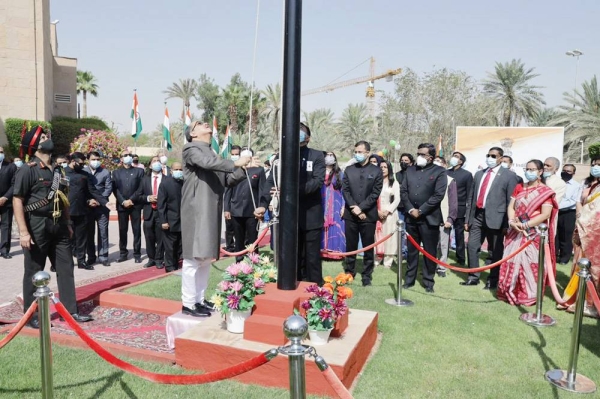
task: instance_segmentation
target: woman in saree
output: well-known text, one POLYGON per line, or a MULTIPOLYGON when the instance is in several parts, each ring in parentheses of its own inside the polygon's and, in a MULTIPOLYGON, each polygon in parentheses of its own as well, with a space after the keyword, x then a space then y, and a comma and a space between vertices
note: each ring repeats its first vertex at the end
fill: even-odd
POLYGON ((325 157, 326 171, 325 180, 321 190, 324 213, 324 226, 322 238, 321 250, 322 258, 326 259, 337 260, 344 258, 334 252, 346 252, 345 227, 344 221, 342 218, 342 213, 344 209, 344 200, 341 192, 343 173, 338 164, 336 155, 332 152, 325 152, 325 157))
POLYGON ((548 237, 545 248, 540 248, 540 240, 539 236, 521 252, 501 265, 497 293, 497 298, 513 305, 533 306, 536 302, 539 250, 545 251, 545 260, 547 265, 555 265, 554 240, 554 229, 558 206, 554 198, 555 192, 545 185, 542 175, 543 171, 543 163, 539 160, 531 160, 526 164, 525 175, 525 182, 516 186, 510 201, 507 212, 509 223, 509 230, 505 239, 504 257, 511 255, 516 251, 536 234, 536 227, 545 222, 548 227, 548 237))
MULTIPOLYGON (((597 293, 600 295, 600 243, 600 156, 592 158, 590 176, 583 182, 583 190, 581 198, 577 205, 577 215, 575 231, 573 235, 574 251, 574 258, 571 279, 564 292, 563 298, 566 302, 565 306, 558 305, 558 309, 565 309, 570 312, 574 311, 579 282, 577 262, 582 258, 588 258, 591 264, 590 271, 591 277, 597 293)), ((592 317, 599 318, 598 310, 593 306, 589 291, 586 296, 584 315, 592 317)))

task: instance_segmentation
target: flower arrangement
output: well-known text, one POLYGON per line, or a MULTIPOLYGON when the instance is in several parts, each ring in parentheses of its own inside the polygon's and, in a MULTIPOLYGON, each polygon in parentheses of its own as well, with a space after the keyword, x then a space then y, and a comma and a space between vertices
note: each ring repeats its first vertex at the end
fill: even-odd
MULTIPOLYGON (((304 316, 308 323, 309 330, 324 331, 333 329, 336 320, 347 312, 347 308, 346 299, 352 298, 353 294, 352 289, 346 286, 354 280, 351 274, 340 273, 334 279, 330 276, 325 276, 323 288, 314 283, 306 289, 306 292, 313 294, 312 297, 302 302, 301 307, 305 314, 304 316)), ((300 312, 296 311, 297 315, 300 312)))
POLYGON ((92 151, 98 151, 103 159, 103 167, 110 170, 115 169, 118 165, 121 154, 127 148, 124 144, 120 142, 116 134, 111 132, 96 130, 88 130, 82 127, 81 132, 83 133, 75 139, 71 145, 71 152, 80 152, 87 154, 92 151))
POLYGON ((242 311, 247 311, 252 309, 255 304, 254 298, 258 295, 263 294, 266 283, 276 282, 277 274, 276 270, 267 256, 260 256, 251 252, 242 262, 234 263, 227 267, 223 275, 223 279, 217 286, 216 291, 211 300, 222 314, 226 314, 233 310, 242 311))

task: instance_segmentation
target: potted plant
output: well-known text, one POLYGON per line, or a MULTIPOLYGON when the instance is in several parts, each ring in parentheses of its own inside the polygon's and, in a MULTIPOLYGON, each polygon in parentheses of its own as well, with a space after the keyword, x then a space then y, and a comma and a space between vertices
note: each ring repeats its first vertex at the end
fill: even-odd
POLYGON ((351 298, 353 294, 351 289, 345 285, 352 283, 353 277, 349 274, 340 273, 335 279, 330 276, 325 276, 323 288, 314 283, 306 289, 306 292, 311 293, 312 297, 306 300, 301 303, 301 308, 307 321, 309 330, 309 336, 313 345, 323 345, 327 343, 330 335, 338 318, 345 314, 347 311, 346 299, 351 298))

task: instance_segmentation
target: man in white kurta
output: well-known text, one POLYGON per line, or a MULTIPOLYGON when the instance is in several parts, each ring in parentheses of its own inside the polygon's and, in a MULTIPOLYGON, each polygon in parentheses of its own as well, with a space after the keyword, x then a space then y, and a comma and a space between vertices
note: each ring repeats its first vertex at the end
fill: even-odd
POLYGON ((208 283, 211 260, 219 258, 223 195, 225 185, 234 185, 246 178, 241 167, 246 166, 252 159, 248 157, 241 157, 236 161, 221 159, 211 148, 212 129, 209 124, 196 121, 187 128, 185 133, 188 143, 184 147, 182 153, 184 176, 182 195, 181 214, 183 261, 182 270, 182 313, 197 317, 209 316, 214 307, 204 296, 208 283))

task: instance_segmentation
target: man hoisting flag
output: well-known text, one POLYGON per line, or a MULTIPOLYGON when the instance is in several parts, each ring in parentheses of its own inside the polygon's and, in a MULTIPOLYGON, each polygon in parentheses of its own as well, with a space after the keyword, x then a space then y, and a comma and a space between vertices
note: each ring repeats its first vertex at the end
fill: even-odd
POLYGON ((168 109, 165 103, 165 113, 163 125, 163 137, 166 143, 167 150, 170 151, 172 148, 172 139, 170 130, 170 126, 168 109))
POLYGON ((228 124, 226 129, 224 141, 222 145, 221 157, 224 159, 229 159, 232 147, 232 143, 233 139, 231 135, 230 129, 230 125, 228 124))
POLYGON ((211 144, 212 149, 216 154, 220 154, 219 153, 218 132, 216 116, 213 116, 213 128, 211 144))
POLYGON ((133 103, 131 113, 132 123, 132 127, 131 134, 134 139, 137 139, 142 130, 142 123, 139 111, 139 105, 136 91, 134 88, 134 92, 133 103))

